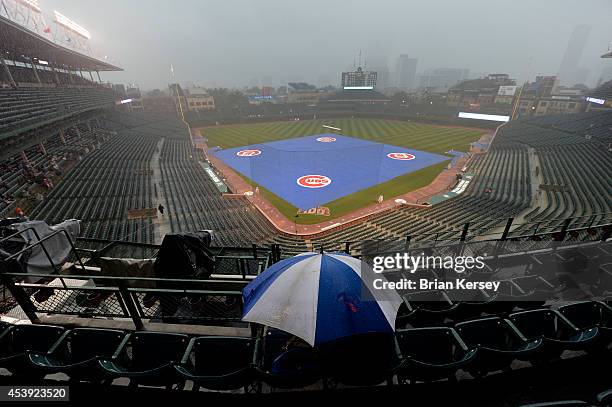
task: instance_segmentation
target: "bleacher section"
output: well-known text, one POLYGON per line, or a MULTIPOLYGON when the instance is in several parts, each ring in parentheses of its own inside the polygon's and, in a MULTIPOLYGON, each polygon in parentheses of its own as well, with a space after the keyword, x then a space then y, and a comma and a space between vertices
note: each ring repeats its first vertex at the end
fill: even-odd
POLYGON ((244 197, 223 198, 197 162, 205 159, 201 152, 192 148, 185 125, 176 119, 116 112, 101 121, 107 132, 117 132, 117 136, 75 166, 66 179, 31 215, 51 223, 68 218, 84 219, 84 236, 89 237, 151 243, 155 241, 155 230, 150 220, 127 220, 128 209, 156 208, 158 197, 165 197, 171 232, 213 229, 216 244, 227 246, 247 246, 255 242, 259 244, 279 243, 287 256, 310 248, 343 248, 342 243, 386 239, 403 239, 409 236, 424 240, 441 240, 458 238, 466 221, 481 231, 503 227, 508 217, 522 215, 525 222, 540 222, 544 225, 555 226, 565 217, 590 217, 596 222, 601 214, 612 211, 608 196, 611 189, 612 157, 605 147, 611 137, 612 114, 608 112, 589 112, 578 115, 548 116, 510 123, 500 128, 488 153, 474 155, 468 167, 475 176, 465 192, 457 197, 425 209, 405 207, 369 218, 366 222, 327 233, 309 240, 280 235, 273 227, 244 197), (542 183, 563 187, 559 190, 541 190, 548 204, 546 208, 540 208, 533 194, 541 180, 533 179, 534 156, 539 159, 542 183), (151 161, 154 153, 159 147, 160 191, 151 182, 151 161))
POLYGON ((58 134, 44 141, 43 150, 37 145, 24 150, 28 163, 24 162, 21 155, 12 157, 0 163, 0 217, 13 216, 13 212, 19 201, 23 210, 29 211, 29 208, 38 204, 37 199, 43 199, 50 191, 50 187, 59 182, 67 169, 75 162, 102 144, 109 136, 108 132, 95 127, 88 128, 85 124, 65 130, 63 142, 58 134))
POLYGON ((51 224, 70 218, 82 219, 82 236, 115 240, 122 240, 153 243, 153 226, 149 219, 134 219, 128 220, 127 213, 129 209, 140 209, 154 207, 153 191, 151 187, 149 166, 151 157, 156 147, 156 139, 135 132, 126 131, 120 135, 115 133, 108 142, 76 164, 66 176, 63 182, 49 194, 46 200, 33 211, 31 217, 45 220, 51 224))
MULTIPOLYGON (((460 237, 462 225, 468 222, 483 230, 502 226, 508 218, 531 209, 526 221, 540 222, 550 226, 567 217, 587 217, 612 211, 612 204, 609 198, 612 187, 612 155, 607 149, 607 145, 612 139, 612 112, 589 112, 584 114, 548 116, 522 121, 512 122, 500 128, 488 154, 476 154, 469 165, 470 170, 475 176, 465 192, 460 196, 436 205, 430 209, 404 208, 394 212, 371 218, 366 222, 326 236, 312 243, 332 248, 334 242, 355 241, 367 239, 394 239, 417 236, 423 239, 448 239, 460 237), (538 156, 541 166, 540 170, 546 183, 566 187, 567 191, 560 192, 544 191, 550 205, 546 208, 530 208, 532 197, 529 156, 529 148, 538 156)), ((596 223, 602 216, 594 216, 592 221, 596 223)))
POLYGON ((267 243, 286 241, 292 243, 294 239, 277 237, 276 229, 243 197, 224 198, 197 162, 204 159, 201 153, 192 148, 186 126, 175 118, 157 118, 143 114, 114 113, 101 121, 107 132, 117 132, 113 137, 98 150, 87 156, 73 168, 62 183, 32 212, 31 217, 45 220, 51 224, 67 218, 82 219, 83 237, 149 243, 156 242, 152 219, 127 219, 128 209, 156 208, 162 195, 167 203, 166 211, 170 222, 171 232, 213 229, 216 244, 227 246, 246 246, 252 242, 267 243), (159 192, 153 184, 151 162, 158 147, 161 146, 159 163, 162 177, 159 192))
POLYGON ((24 132, 30 126, 40 126, 45 123, 87 111, 113 106, 115 99, 113 91, 102 87, 81 88, 45 87, 32 88, 0 89, 0 139, 13 135, 15 131, 24 132))
MULTIPOLYGON (((570 115, 554 115, 515 121, 501 127, 488 153, 475 155, 469 166, 475 177, 463 194, 427 209, 406 208, 372 217, 363 223, 310 240, 311 247, 339 242, 412 236, 441 239, 457 237, 466 221, 484 229, 499 227, 507 218, 529 211, 524 220, 543 222, 553 219, 594 215, 611 211, 609 196, 612 162, 606 147, 611 140, 612 113, 603 111, 570 115), (544 210, 533 204, 530 156, 535 154, 539 158, 541 175, 545 183, 563 186, 564 191, 542 190, 549 205, 544 210)), ((84 236, 145 242, 154 242, 153 227, 149 221, 125 219, 127 210, 157 207, 155 193, 167 198, 170 228, 173 232, 213 228, 218 244, 233 246, 248 245, 252 242, 281 243, 288 255, 303 250, 306 246, 303 240, 278 235, 270 224, 243 198, 228 199, 221 196, 199 167, 197 160, 204 158, 191 147, 184 125, 175 119, 133 114, 116 113, 102 124, 106 131, 117 131, 120 135, 78 164, 59 188, 30 215, 55 223, 65 217, 84 218, 84 236), (146 175, 154 152, 159 145, 162 191, 154 191, 146 175), (111 187, 113 178, 118 177, 128 184, 111 187), (106 185, 93 186, 92 180, 102 180, 106 185), (129 197, 122 196, 124 188, 131 191, 129 197), (64 202, 76 196, 82 197, 68 204, 64 202)), ((7 135, 12 128, 21 131, 30 124, 38 125, 47 119, 54 120, 62 115, 112 105, 113 93, 105 88, 38 88, 0 89, 0 126, 7 135)), ((10 197, 23 189, 14 182, 18 175, 13 173, 3 192, 10 197)), ((35 147, 27 151, 36 161, 39 157, 35 147)), ((48 155, 55 154, 52 141, 48 155)))
MULTIPOLYGON (((50 86, 49 84, 72 86, 93 86, 92 81, 76 74, 57 69, 56 68, 55 73, 49 68, 39 65, 35 74, 32 69, 25 67, 14 65, 9 66, 13 80, 21 87, 31 87, 50 86), (38 82, 39 78, 42 84, 38 82)), ((0 85, 4 84, 10 87, 10 80, 4 69, 0 69, 0 85)))

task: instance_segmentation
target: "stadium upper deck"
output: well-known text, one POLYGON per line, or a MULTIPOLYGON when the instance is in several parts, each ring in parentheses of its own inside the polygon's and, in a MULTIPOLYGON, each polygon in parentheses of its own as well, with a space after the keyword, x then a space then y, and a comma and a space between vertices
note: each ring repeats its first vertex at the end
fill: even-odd
POLYGON ((1 15, 0 16, 0 38, 2 38, 2 51, 6 58, 19 62, 29 64, 34 57, 48 62, 50 67, 63 68, 74 68, 89 72, 96 71, 123 71, 121 68, 110 63, 84 54, 55 43, 48 39, 20 25, 1 15))
POLYGON ((7 17, 6 13, 0 13, 0 160, 4 160, 61 133, 66 134, 68 129, 97 117, 106 109, 113 106, 118 99, 113 90, 102 84, 99 75, 99 71, 118 71, 123 70, 109 62, 85 54, 52 41, 52 36, 47 36, 23 26, 7 17), (94 78, 93 72, 97 73, 97 82, 94 78))

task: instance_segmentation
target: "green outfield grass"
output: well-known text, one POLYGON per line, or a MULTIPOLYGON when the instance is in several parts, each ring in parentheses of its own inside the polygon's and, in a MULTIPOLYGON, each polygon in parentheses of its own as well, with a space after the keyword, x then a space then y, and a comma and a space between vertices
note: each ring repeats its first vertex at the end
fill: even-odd
MULTIPOLYGON (((278 122, 208 127, 201 129, 201 134, 208 139, 208 147, 219 146, 224 149, 272 141, 325 133, 330 133, 322 125, 342 128, 339 134, 407 148, 441 154, 452 149, 467 152, 471 143, 478 140, 484 132, 480 130, 436 126, 409 122, 373 119, 326 119, 291 122, 278 122)), ((387 199, 418 189, 431 183, 449 162, 443 162, 393 179, 389 181, 325 204, 331 210, 331 216, 301 215, 296 219, 297 208, 260 186, 261 193, 287 217, 295 220, 300 224, 313 224, 339 217, 360 208, 375 202, 378 196, 382 194, 387 199)), ((252 185, 256 185, 250 180, 245 178, 252 185)))

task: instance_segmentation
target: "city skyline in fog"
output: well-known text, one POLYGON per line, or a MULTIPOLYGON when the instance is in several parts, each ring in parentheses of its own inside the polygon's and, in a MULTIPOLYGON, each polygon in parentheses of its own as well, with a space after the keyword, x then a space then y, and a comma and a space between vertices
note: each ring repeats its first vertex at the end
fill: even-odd
POLYGON ((603 71, 609 71, 612 61, 599 59, 612 41, 612 28, 609 24, 612 7, 610 0, 573 1, 569 0, 516 0, 512 2, 433 0, 424 4, 405 1, 380 0, 374 3, 362 0, 315 0, 305 3, 270 0, 263 2, 236 0, 230 2, 185 0, 181 1, 109 0, 103 2, 64 0, 39 0, 46 13, 58 10, 89 30, 92 35, 92 47, 98 55, 106 55, 126 71, 118 73, 103 73, 103 80, 124 83, 135 83, 144 90, 167 87, 169 82, 190 83, 208 87, 240 87, 258 85, 278 86, 293 81, 338 85, 342 71, 352 67, 360 52, 369 69, 387 68, 393 78, 398 56, 402 54, 418 59, 418 74, 438 68, 458 68, 470 70, 471 77, 491 73, 506 73, 521 82, 539 75, 554 75, 558 73, 572 33, 577 25, 587 25, 591 29, 578 65, 587 70, 586 85, 595 86, 603 71), (174 79, 169 68, 174 67, 174 79))

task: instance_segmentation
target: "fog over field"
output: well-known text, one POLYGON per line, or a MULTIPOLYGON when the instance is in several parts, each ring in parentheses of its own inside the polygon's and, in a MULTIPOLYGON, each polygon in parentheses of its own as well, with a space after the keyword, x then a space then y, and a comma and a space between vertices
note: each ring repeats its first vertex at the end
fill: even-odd
POLYGON ((46 11, 57 9, 91 31, 95 50, 117 62, 127 72, 106 75, 105 80, 137 83, 143 89, 165 87, 170 80, 170 66, 173 65, 177 82, 189 81, 206 86, 280 85, 289 81, 326 82, 337 84, 341 70, 351 67, 360 51, 369 68, 388 66, 392 72, 398 55, 406 54, 419 60, 418 71, 441 67, 465 68, 474 73, 507 73, 521 81, 539 74, 557 74, 572 31, 578 25, 587 24, 591 29, 580 63, 589 70, 587 84, 593 86, 599 78, 603 68, 612 63, 598 59, 612 41, 612 26, 608 23, 612 12, 612 1, 608 0, 431 0, 427 1, 403 0, 311 0, 306 2, 273 0, 183 0, 179 1, 133 0, 78 1, 74 0, 40 0, 41 5, 46 11))

